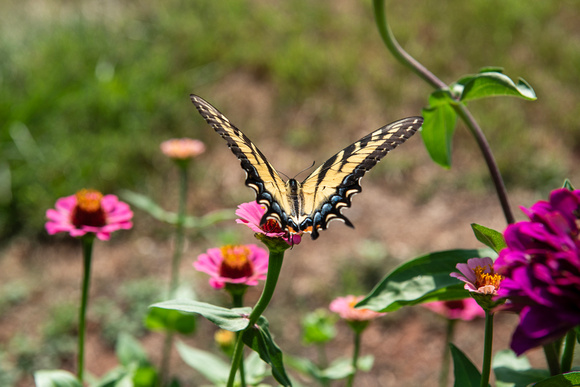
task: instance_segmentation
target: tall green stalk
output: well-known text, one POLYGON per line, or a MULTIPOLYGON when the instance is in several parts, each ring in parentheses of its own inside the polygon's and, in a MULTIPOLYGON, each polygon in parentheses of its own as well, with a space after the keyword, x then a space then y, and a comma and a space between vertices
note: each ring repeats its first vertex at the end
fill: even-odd
MULTIPOLYGON (((186 209, 188 186, 188 162, 177 162, 180 177, 178 210, 175 237, 175 245, 172 259, 170 283, 169 286, 169 299, 174 298, 179 284, 179 269, 183 253, 184 241, 184 226, 186 215, 186 209)), ((174 333, 169 330, 166 334, 163 346, 159 383, 166 384, 169 374, 171 351, 174 333)))
POLYGON ((489 383, 491 368, 492 352, 493 330, 493 313, 485 309, 485 327, 484 346, 483 361, 481 377, 480 387, 488 387, 489 383))
POLYGON ((442 356, 442 361, 439 379, 439 387, 445 387, 447 386, 449 371, 449 366, 451 357, 451 353, 449 347, 449 343, 451 343, 453 338, 454 331, 456 320, 451 319, 447 319, 447 323, 446 336, 445 344, 442 356))
POLYGON ((561 361, 561 372, 564 373, 570 372, 574 355, 574 351, 576 343, 576 333, 575 329, 571 329, 568 333, 566 337, 562 356, 561 361))
POLYGON ((355 331, 354 338, 354 350, 352 360, 352 372, 348 377, 346 386, 348 387, 352 387, 353 385, 354 378, 358 370, 358 361, 360 350, 361 336, 361 332, 355 331))
MULTIPOLYGON (((233 308, 239 308, 243 307, 243 298, 245 291, 233 291, 229 293, 231 293, 233 300, 233 308)), ((242 359, 239 364, 239 368, 241 383, 241 387, 246 387, 245 374, 245 369, 243 359, 243 345, 242 348, 242 359)), ((236 332, 236 339, 240 339, 242 335, 242 332, 236 332)), ((247 287, 246 284, 242 286, 247 287)))
POLYGON ((249 316, 249 322, 247 328, 238 335, 235 346, 230 373, 228 378, 227 387, 234 387, 235 376, 243 357, 244 344, 242 338, 245 331, 252 328, 259 318, 263 313, 271 300, 275 290, 283 262, 284 254, 284 250, 271 247, 270 244, 266 243, 269 249, 269 260, 268 271, 263 291, 258 301, 249 316))
MULTIPOLYGON (((434 88, 439 90, 448 86, 405 51, 401 47, 393 35, 386 18, 384 0, 373 0, 375 18, 378 30, 386 46, 394 57, 434 88)), ((465 122, 476 141, 483 155, 493 181, 507 223, 514 223, 515 219, 510 208, 506 188, 488 143, 483 132, 467 108, 461 104, 452 106, 460 118, 465 122)))
POLYGON ((84 375, 84 349, 86 326, 86 313, 88 301, 88 296, 90 284, 91 265, 93 244, 95 236, 93 233, 89 233, 82 237, 84 274, 83 277, 82 287, 81 304, 79 312, 78 356, 77 375, 82 384, 84 375))

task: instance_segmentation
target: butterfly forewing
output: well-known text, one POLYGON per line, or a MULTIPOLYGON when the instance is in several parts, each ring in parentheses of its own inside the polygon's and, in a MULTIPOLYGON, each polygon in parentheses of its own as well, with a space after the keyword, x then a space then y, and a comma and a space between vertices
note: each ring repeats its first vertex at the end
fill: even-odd
POLYGON ((265 205, 270 213, 268 215, 272 216, 284 226, 288 205, 286 190, 286 185, 277 172, 262 153, 251 141, 246 135, 237 128, 218 110, 199 96, 191 95, 191 100, 201 115, 218 134, 227 141, 228 146, 240 161, 242 167, 247 174, 245 184, 255 190, 258 202, 265 205))
POLYGON ((343 220, 347 225, 351 225, 350 221, 339 212, 342 207, 351 207, 351 197, 355 194, 361 192, 360 179, 390 151, 410 138, 421 126, 423 119, 419 117, 410 117, 389 124, 365 136, 358 141, 350 145, 333 156, 306 178, 302 185, 302 190, 304 199, 303 210, 303 217, 308 217, 314 221, 311 225, 309 221, 303 223, 305 219, 301 219, 301 225, 313 228, 312 233, 315 238, 317 228, 325 229, 328 222, 333 219, 343 220))

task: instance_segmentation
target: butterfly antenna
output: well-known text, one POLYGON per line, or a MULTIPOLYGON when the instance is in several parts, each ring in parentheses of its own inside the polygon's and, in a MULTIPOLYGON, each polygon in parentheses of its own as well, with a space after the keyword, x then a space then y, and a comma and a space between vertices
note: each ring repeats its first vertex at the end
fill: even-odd
POLYGON ((310 169, 315 165, 315 161, 313 161, 313 163, 308 167, 304 169, 294 176, 294 179, 299 175, 304 172, 310 169))

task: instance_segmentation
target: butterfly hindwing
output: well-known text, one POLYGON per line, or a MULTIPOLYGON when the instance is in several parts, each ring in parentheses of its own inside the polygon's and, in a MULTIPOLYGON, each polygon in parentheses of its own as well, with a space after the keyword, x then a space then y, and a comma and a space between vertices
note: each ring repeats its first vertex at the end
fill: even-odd
POLYGON ((352 227, 352 223, 340 212, 343 207, 350 207, 352 195, 361 192, 360 179, 390 151, 410 138, 421 126, 423 119, 419 117, 410 117, 389 124, 365 136, 358 141, 350 145, 333 156, 306 178, 302 184, 302 189, 304 200, 303 213, 308 217, 300 222, 300 229, 311 228, 313 240, 318 236, 317 228, 326 229, 328 222, 334 219, 342 220, 348 225, 352 227))
POLYGON ((267 207, 267 212, 264 218, 273 217, 285 228, 289 212, 286 191, 286 185, 277 172, 262 153, 251 141, 246 135, 237 128, 221 113, 217 109, 200 97, 192 94, 190 98, 201 115, 220 136, 226 140, 228 146, 240 161, 242 167, 247 174, 245 184, 253 189, 257 193, 256 201, 267 207))

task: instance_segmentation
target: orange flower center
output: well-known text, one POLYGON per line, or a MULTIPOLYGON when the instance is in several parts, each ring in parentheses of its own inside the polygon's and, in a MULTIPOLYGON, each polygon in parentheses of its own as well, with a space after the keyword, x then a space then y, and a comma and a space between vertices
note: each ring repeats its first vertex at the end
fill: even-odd
POLYGON ((501 282, 503 278, 502 276, 494 272, 493 268, 488 266, 485 267, 477 266, 474 270, 476 277, 475 285, 478 290, 486 294, 492 294, 496 292, 499 288, 501 282), (486 268, 489 268, 489 273, 486 273, 486 268))
POLYGON ((237 246, 227 245, 221 248, 223 259, 222 263, 221 263, 219 272, 220 276, 234 279, 251 276, 254 272, 254 268, 253 263, 249 259, 251 252, 246 246, 237 246))
POLYGON ((76 193, 77 204, 73 210, 71 216, 71 222, 76 227, 86 226, 101 227, 106 224, 106 218, 105 213, 101 206, 101 201, 103 196, 99 191, 83 189, 76 193))

